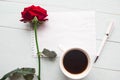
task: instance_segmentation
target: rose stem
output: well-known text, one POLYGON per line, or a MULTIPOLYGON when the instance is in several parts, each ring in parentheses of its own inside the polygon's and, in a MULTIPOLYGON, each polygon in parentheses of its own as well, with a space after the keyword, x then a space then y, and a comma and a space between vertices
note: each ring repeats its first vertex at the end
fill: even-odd
POLYGON ((35 38, 37 51, 38 63, 38 80, 40 80, 40 70, 41 72, 40 67, 40 62, 41 64, 40 59, 40 55, 38 42, 37 33, 37 26, 38 22, 36 21, 34 22, 34 26, 35 38))

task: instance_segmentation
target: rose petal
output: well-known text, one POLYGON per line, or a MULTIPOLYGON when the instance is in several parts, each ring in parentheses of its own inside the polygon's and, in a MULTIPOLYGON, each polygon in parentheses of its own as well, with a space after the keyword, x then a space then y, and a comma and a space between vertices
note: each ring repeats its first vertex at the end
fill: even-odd
POLYGON ((34 5, 24 8, 23 12, 21 12, 23 20, 22 18, 21 21, 30 21, 36 16, 37 17, 39 21, 45 21, 47 16, 49 16, 47 14, 47 10, 46 10, 39 6, 35 6, 34 5))

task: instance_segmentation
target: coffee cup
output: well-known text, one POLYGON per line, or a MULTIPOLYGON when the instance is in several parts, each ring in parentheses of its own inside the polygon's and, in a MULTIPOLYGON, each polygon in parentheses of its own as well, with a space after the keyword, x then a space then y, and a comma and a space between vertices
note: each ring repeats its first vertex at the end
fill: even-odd
POLYGON ((69 48, 71 49, 67 49, 67 50, 63 52, 62 56, 60 58, 60 68, 64 75, 65 75, 69 78, 74 79, 81 79, 88 75, 89 71, 90 72, 92 65, 91 57, 84 49, 80 48, 69 48))

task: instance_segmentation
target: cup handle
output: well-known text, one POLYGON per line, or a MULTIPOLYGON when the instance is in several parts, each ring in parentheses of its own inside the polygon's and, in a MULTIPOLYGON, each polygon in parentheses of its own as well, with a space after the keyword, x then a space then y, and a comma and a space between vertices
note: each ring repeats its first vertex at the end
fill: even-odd
POLYGON ((67 50, 63 45, 59 44, 58 47, 62 52, 65 52, 67 50))

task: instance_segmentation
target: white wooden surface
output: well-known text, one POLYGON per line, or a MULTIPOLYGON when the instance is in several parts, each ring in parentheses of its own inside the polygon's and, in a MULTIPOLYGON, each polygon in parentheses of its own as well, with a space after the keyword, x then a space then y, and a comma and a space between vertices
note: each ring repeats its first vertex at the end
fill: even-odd
MULTIPOLYGON (((113 20, 115 21, 115 25, 114 23, 115 28, 111 36, 107 42, 105 47, 98 60, 96 64, 94 64, 93 68, 89 75, 85 78, 82 80, 119 80, 120 78, 120 0, 1 0, 0 3, 0 77, 1 77, 6 73, 12 69, 14 69, 18 67, 37 67, 37 60, 33 58, 32 59, 31 53, 32 55, 31 48, 31 32, 29 27, 28 26, 29 24, 20 23, 19 21, 20 17, 20 13, 23 9, 23 8, 32 4, 36 4, 41 6, 52 12, 52 11, 56 12, 63 11, 69 11, 88 10, 95 10, 96 12, 96 22, 97 42, 97 51, 107 28, 110 22, 113 20), (21 63, 22 60, 22 65, 21 63)), ((42 80, 71 80, 69 79, 63 75, 59 69, 59 65, 58 64, 59 59, 58 57, 55 61, 51 61, 43 58, 42 61, 42 80)))

